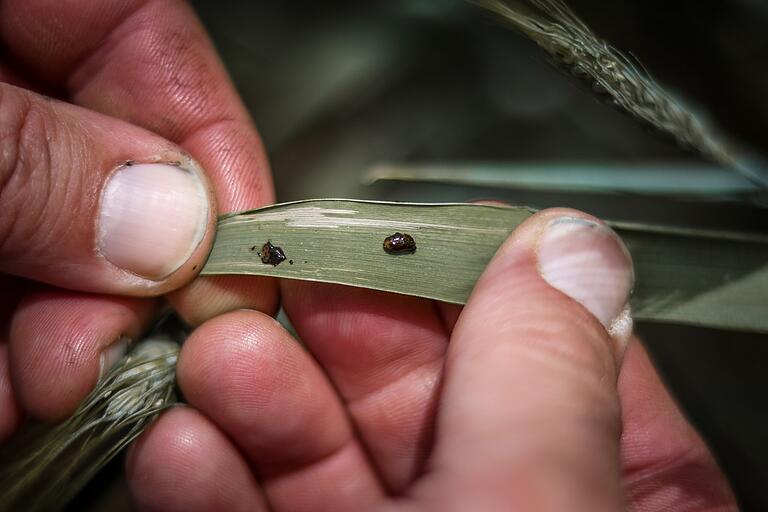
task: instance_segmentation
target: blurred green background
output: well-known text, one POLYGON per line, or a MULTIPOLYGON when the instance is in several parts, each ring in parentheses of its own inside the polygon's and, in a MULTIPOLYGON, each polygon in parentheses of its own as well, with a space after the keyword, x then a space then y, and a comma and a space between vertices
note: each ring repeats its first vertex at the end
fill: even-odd
MULTIPOLYGON (((598 100, 586 85, 550 65, 545 54, 530 41, 506 29, 500 21, 462 0, 294 1, 200 0, 193 2, 253 116, 270 155, 279 201, 316 197, 340 197, 424 201, 459 201, 494 197, 529 206, 573 206, 601 216, 767 231, 767 211, 735 203, 699 204, 677 200, 618 195, 557 193, 412 183, 366 183, 364 177, 371 168, 385 162, 415 165, 424 163, 543 162, 575 163, 608 162, 619 165, 704 164, 700 159, 598 100)), ((654 76, 711 118, 729 135, 756 152, 768 151, 768 3, 764 0, 627 0, 619 2, 572 0, 569 4, 603 37, 640 58, 654 76)), ((733 484, 744 510, 768 510, 768 389, 765 378, 768 344, 763 336, 682 327, 644 324, 639 327, 664 377, 691 418, 710 443, 733 484)))

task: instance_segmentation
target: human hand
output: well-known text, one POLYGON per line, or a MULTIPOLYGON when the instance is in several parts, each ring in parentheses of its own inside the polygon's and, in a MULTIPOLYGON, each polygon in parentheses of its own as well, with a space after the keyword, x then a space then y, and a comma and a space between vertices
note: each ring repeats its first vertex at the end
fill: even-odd
POLYGON ((175 309, 193 326, 224 311, 247 307, 273 314, 277 304, 277 283, 271 279, 248 277, 199 278, 190 283, 210 249, 217 210, 230 211, 255 207, 273 202, 271 179, 259 138, 197 18, 185 3, 178 1, 109 0, 72 2, 8 0, 0 2, 0 233, 0 297, 0 441, 11 434, 25 415, 52 422, 68 416, 109 366, 126 350, 126 341, 140 335, 155 318, 162 303, 153 297, 177 289, 168 296, 175 309), (57 100, 32 91, 47 92, 57 100))
POLYGON ((712 455, 664 389, 640 342, 630 343, 631 322, 624 308, 633 282, 630 258, 618 238, 596 219, 572 210, 546 210, 529 219, 510 236, 482 275, 465 309, 420 299, 332 285, 283 281, 283 303, 307 350, 270 317, 257 312, 241 311, 223 315, 200 326, 183 346, 178 365, 179 385, 191 407, 178 407, 164 414, 134 445, 128 457, 128 479, 136 504, 143 510, 407 511, 428 510, 614 511, 628 507, 635 511, 736 510, 734 498, 712 455))

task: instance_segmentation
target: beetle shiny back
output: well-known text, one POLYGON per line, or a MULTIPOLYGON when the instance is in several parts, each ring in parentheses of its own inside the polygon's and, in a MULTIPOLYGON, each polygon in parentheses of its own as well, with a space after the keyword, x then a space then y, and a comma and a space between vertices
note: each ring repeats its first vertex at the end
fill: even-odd
POLYGON ((410 254, 416 251, 416 243, 412 236, 397 232, 384 239, 383 248, 386 253, 395 255, 400 254, 410 254))

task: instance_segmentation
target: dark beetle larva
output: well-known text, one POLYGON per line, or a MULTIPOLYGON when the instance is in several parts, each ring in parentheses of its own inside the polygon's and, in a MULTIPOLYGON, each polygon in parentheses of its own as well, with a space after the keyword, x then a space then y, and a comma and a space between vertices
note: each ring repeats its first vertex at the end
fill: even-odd
POLYGON ((260 252, 261 261, 266 264, 270 264, 276 266, 286 260, 285 254, 281 248, 272 244, 269 240, 268 242, 263 245, 260 252))
POLYGON ((410 235, 397 232, 384 240, 383 247, 386 252, 390 254, 409 254, 416 251, 416 244, 414 240, 410 235))

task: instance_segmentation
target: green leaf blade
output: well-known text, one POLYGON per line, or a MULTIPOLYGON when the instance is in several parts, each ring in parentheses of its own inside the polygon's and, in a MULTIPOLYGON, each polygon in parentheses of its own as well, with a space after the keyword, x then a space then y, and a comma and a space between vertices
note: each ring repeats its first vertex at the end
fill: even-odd
POLYGON ((635 264, 636 284, 632 300, 633 316, 639 320, 699 325, 732 330, 751 330, 768 332, 768 244, 757 234, 752 240, 731 238, 714 238, 710 232, 699 235, 655 232, 638 228, 628 229, 614 226, 630 250, 635 264))
POLYGON ((530 209, 458 204, 432 205, 335 200, 315 200, 274 206, 221 219, 216 243, 202 274, 251 274, 343 284, 399 293, 464 304, 480 274, 509 233, 532 213, 530 209), (414 236, 417 248, 414 254, 391 255, 383 250, 383 239, 399 231, 414 236), (268 241, 282 248, 286 255, 286 261, 275 267, 261 262, 258 250, 268 241))
MULTIPOLYGON (((465 204, 421 204, 322 199, 279 204, 257 210, 224 216, 220 221, 215 245, 201 275, 246 274, 342 284, 410 295, 458 304, 466 302, 477 280, 498 248, 512 231, 533 213, 531 209, 465 204), (415 238, 417 248, 414 254, 392 255, 383 250, 383 240, 396 232, 408 233, 415 238), (287 260, 276 266, 262 263, 258 250, 268 241, 284 250, 287 260)), ((725 329, 768 332, 768 237, 759 234, 703 231, 642 224, 610 223, 627 244, 635 262, 636 285, 632 298, 633 316, 639 320, 681 323, 725 329)))

